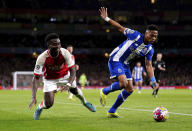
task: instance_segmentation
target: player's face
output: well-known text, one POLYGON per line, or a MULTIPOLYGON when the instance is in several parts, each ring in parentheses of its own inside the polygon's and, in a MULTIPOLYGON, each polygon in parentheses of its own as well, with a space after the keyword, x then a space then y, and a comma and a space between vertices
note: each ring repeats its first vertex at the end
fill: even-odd
POLYGON ((152 44, 156 42, 158 35, 158 31, 154 30, 147 30, 145 33, 145 37, 144 41, 147 43, 148 43, 152 44))
POLYGON ((73 47, 67 47, 67 49, 72 55, 73 51, 73 47))
POLYGON ((162 54, 157 54, 157 60, 161 60, 162 58, 162 54))
POLYGON ((53 57, 57 57, 59 54, 61 46, 60 41, 59 39, 53 39, 49 41, 49 44, 48 49, 50 53, 51 56, 53 57))
POLYGON ((141 65, 141 63, 139 61, 137 64, 137 67, 140 67, 141 65))

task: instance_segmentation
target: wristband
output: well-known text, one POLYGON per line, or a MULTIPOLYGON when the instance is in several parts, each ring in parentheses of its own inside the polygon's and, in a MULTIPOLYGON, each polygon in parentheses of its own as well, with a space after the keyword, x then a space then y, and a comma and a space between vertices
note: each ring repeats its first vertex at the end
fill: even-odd
POLYGON ((69 83, 65 84, 70 87, 71 87, 71 84, 69 83))
POLYGON ((109 22, 110 18, 108 17, 107 16, 104 20, 107 22, 109 22))
POLYGON ((154 76, 149 79, 153 82, 152 83, 156 82, 156 80, 154 76))

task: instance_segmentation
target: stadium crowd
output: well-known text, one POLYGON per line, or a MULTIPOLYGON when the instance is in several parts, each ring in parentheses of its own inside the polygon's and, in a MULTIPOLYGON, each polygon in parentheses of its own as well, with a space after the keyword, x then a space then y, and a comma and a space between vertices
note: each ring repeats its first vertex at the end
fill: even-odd
MULTIPOLYGON (((77 72, 77 81, 81 74, 84 73, 86 74, 90 86, 103 86, 110 85, 112 81, 109 78, 109 73, 107 65, 108 58, 107 58, 103 55, 76 55, 76 63, 80 66, 80 70, 78 71, 77 72)), ((191 75, 192 71, 192 63, 188 60, 192 58, 190 57, 172 57, 174 58, 165 57, 164 60, 166 63, 167 72, 162 73, 162 80, 160 84, 165 86, 182 85, 192 85, 192 79, 191 75)), ((13 82, 13 79, 12 72, 17 71, 33 71, 36 59, 28 55, 9 55, 7 56, 1 56, 0 59, 1 62, 0 67, 0 79, 0 85, 3 87, 8 87, 12 86, 13 82)), ((30 86, 32 80, 30 79, 33 77, 21 77, 23 83, 20 83, 20 86, 30 86)), ((149 81, 146 77, 144 85, 147 85, 149 81)), ((131 63, 131 67, 132 69, 135 63, 131 63)), ((144 63, 141 64, 144 66, 144 63)))
MULTIPOLYGON (((118 43, 122 42, 122 40, 126 39, 126 37, 120 34, 118 35, 109 34, 105 33, 107 34, 93 35, 89 34, 75 35, 60 35, 62 43, 65 47, 65 44, 72 43, 75 47, 76 48, 113 48, 118 45, 118 43)), ((2 33, 0 34, 1 36, 0 40, 1 42, 0 47, 18 47, 45 48, 46 46, 45 41, 44 43, 44 38, 46 34, 33 35, 29 34, 8 34, 2 33)), ((178 48, 182 49, 187 49, 192 48, 192 44, 188 41, 192 41, 192 39, 191 37, 186 35, 187 36, 161 36, 159 37, 159 41, 157 45, 154 46, 159 49, 178 49, 178 48)))
MULTIPOLYGON (((175 2, 164 0, 154 0, 154 4, 151 0, 146 1, 136 0, 127 2, 127 0, 121 0, 121 2, 114 0, 64 0, 58 0, 54 2, 50 0, 45 1, 31 0, 20 0, 20 2, 11 0, 1 0, 0 3, 0 42, 1 40, 0 47, 0 84, 4 87, 12 86, 13 83, 12 72, 17 71, 33 71, 36 59, 36 56, 32 56, 33 52, 24 52, 24 48, 41 53, 46 47, 44 40, 46 33, 53 32, 60 32, 60 36, 63 47, 68 44, 72 44, 78 51, 75 51, 76 61, 80 68, 80 69, 77 73, 77 79, 83 73, 85 73, 89 81, 89 85, 110 85, 109 74, 107 63, 108 59, 104 54, 99 52, 93 54, 93 50, 110 53, 111 50, 127 38, 121 34, 117 34, 116 32, 100 19, 98 12, 99 7, 103 6, 110 7, 110 12, 111 18, 117 19, 119 23, 125 25, 132 25, 142 32, 147 24, 157 24, 160 28, 160 33, 158 45, 155 45, 155 53, 162 52, 164 56, 163 59, 166 63, 167 72, 162 73, 162 78, 161 85, 192 85, 192 79, 191 75, 192 71, 191 54, 192 45, 191 28, 191 9, 192 3, 191 1, 175 0, 175 2), (82 48, 87 50, 82 54, 82 48)), ((31 77, 26 77, 24 82, 31 83, 31 77)), ((148 85, 148 79, 146 79, 144 84, 148 85)), ((131 65, 132 68, 135 65, 131 65)))

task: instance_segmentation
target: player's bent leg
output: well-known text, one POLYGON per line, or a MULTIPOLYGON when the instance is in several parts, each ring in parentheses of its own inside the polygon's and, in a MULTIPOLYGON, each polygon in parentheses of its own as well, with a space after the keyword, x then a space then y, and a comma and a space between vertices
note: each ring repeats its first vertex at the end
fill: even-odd
POLYGON ((100 102, 103 107, 106 105, 106 99, 107 95, 103 93, 103 89, 105 89, 104 88, 100 89, 100 102))
POLYGON ((52 106, 54 102, 54 91, 50 91, 52 92, 44 92, 44 101, 41 102, 38 106, 34 114, 34 120, 38 120, 39 119, 41 114, 44 108, 45 109, 49 109, 51 106, 52 108, 52 106))
POLYGON ((140 94, 141 93, 142 81, 139 81, 138 84, 138 93, 140 94))
POLYGON ((88 102, 87 102, 83 105, 91 111, 94 112, 96 112, 96 107, 90 103, 88 102))
POLYGON ((71 87, 70 90, 70 92, 74 94, 75 96, 79 98, 82 104, 91 111, 94 112, 96 112, 96 107, 94 106, 90 103, 86 101, 85 97, 84 97, 82 92, 81 89, 77 88, 78 87, 75 88, 71 87))
POLYGON ((48 109, 53 106, 54 102, 54 92, 56 91, 52 91, 50 92, 44 92, 44 98, 46 109, 48 109))
POLYGON ((109 86, 108 87, 103 89, 102 92, 106 95, 107 95, 111 92, 118 91, 116 90, 121 90, 122 88, 120 86, 119 82, 113 82, 115 83, 111 83, 113 84, 109 86))
POLYGON ((73 98, 73 94, 71 93, 69 93, 69 95, 68 99, 74 101, 76 100, 74 99, 73 98))
MULTIPOLYGON (((110 108, 108 112, 109 116, 112 116, 113 114, 117 114, 116 111, 119 106, 126 100, 128 96, 132 94, 133 90, 132 80, 128 80, 128 82, 125 76, 121 76, 120 78, 119 76, 119 80, 122 85, 122 87, 123 85, 125 89, 119 94, 115 102, 111 108, 110 108)), ((118 115, 117 119, 119 117, 118 115)))
POLYGON ((34 113, 34 117, 33 115, 34 120, 39 120, 39 118, 41 114, 43 109, 47 107, 45 105, 43 100, 38 106, 34 113))
POLYGON ((113 84, 111 85, 106 88, 102 88, 100 91, 100 102, 102 106, 105 106, 106 104, 106 96, 111 92, 118 91, 116 90, 120 90, 123 88, 121 87, 120 86, 119 82, 113 82, 115 83, 111 83, 113 84))

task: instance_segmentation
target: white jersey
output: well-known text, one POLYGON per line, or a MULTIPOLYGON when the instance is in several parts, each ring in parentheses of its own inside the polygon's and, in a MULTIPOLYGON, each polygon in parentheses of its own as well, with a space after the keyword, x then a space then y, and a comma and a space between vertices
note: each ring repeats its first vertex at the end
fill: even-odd
POLYGON ((143 78, 142 77, 142 73, 145 72, 143 67, 141 66, 139 67, 135 66, 133 70, 133 74, 134 72, 133 77, 135 80, 142 80, 143 78))

